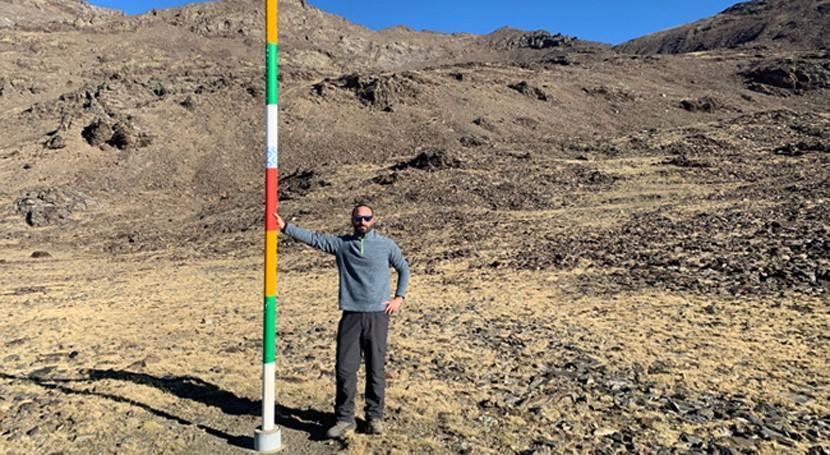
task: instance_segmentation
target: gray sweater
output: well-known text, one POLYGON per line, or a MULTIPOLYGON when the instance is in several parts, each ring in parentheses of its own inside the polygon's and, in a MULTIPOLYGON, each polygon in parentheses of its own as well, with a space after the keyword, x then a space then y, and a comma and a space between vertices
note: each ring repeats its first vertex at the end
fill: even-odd
POLYGON ((339 273, 339 305, 341 310, 360 312, 377 312, 386 310, 384 304, 390 297, 390 265, 396 269, 398 277, 395 295, 405 297, 409 276, 409 266, 399 247, 390 239, 371 230, 364 236, 348 235, 340 236, 315 233, 289 223, 284 228, 284 233, 319 250, 335 255, 339 273))

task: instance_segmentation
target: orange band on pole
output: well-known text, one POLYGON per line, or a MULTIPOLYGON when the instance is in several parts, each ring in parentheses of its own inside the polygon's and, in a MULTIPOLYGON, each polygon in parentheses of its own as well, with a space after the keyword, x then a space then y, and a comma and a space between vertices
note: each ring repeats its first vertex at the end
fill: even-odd
POLYGON ((278 21, 277 0, 266 0, 266 27, 267 43, 274 44, 278 44, 278 21))
MULTIPOLYGON (((276 270, 278 234, 278 231, 266 231, 265 254, 265 268, 268 270, 276 270)), ((276 296, 276 291, 277 287, 276 282, 276 273, 268 273, 265 277, 265 287, 264 292, 265 296, 276 296)))

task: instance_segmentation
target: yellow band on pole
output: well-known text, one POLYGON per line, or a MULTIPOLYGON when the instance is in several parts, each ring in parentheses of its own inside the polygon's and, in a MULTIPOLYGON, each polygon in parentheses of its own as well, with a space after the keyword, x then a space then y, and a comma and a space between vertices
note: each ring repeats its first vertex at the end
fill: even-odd
MULTIPOLYGON (((277 231, 266 231, 265 260, 265 270, 275 270, 276 268, 277 255, 278 233, 277 231)), ((267 273, 265 280, 265 296, 276 296, 276 273, 271 274, 267 273)))
POLYGON ((278 44, 278 21, 277 0, 266 0, 266 27, 267 43, 272 44, 278 44))

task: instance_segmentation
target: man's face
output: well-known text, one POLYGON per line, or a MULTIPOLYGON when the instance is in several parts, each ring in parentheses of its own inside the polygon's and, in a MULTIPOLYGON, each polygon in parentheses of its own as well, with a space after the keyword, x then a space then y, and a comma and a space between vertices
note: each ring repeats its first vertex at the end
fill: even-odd
POLYGON ((353 213, 351 222, 356 234, 364 235, 371 230, 376 221, 371 210, 367 207, 358 207, 353 213))

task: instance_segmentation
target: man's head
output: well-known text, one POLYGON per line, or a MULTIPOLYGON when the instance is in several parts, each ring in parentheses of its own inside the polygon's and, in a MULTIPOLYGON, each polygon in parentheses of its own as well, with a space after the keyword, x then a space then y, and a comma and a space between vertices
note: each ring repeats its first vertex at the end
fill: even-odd
POLYGON ((364 235, 371 230, 376 221, 374 217, 373 209, 367 205, 363 204, 357 204, 352 211, 352 218, 351 223, 354 229, 355 235, 364 235))

